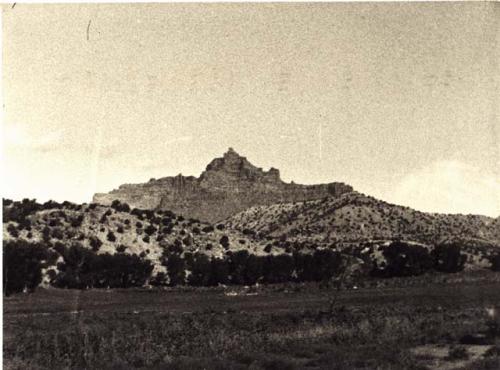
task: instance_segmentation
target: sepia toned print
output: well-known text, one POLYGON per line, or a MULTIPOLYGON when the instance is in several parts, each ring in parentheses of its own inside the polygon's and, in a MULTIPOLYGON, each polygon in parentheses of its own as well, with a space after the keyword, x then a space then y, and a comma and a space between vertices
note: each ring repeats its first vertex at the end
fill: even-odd
POLYGON ((500 15, 497 3, 427 3, 244 3, 6 4, 2 5, 3 181, 3 283, 3 367, 12 369, 500 369, 500 264, 499 45, 500 15))

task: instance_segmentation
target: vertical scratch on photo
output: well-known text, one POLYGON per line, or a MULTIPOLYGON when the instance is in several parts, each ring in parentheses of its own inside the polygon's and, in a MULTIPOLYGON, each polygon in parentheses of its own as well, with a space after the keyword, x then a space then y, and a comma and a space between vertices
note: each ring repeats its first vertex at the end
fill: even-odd
POLYGON ((91 20, 89 20, 87 27, 86 34, 86 38, 88 42, 89 40, 89 33, 91 22, 91 20))

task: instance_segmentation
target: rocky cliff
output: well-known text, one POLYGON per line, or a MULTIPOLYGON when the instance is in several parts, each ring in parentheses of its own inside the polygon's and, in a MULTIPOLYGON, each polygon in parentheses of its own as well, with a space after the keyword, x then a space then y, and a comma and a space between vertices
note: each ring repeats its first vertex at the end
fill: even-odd
POLYGON ((108 193, 99 193, 94 195, 93 202, 107 205, 116 199, 127 203, 132 207, 147 209, 168 209, 180 214, 209 222, 213 222, 224 219, 243 210, 253 206, 285 202, 294 202, 318 199, 328 196, 338 197, 342 194, 353 191, 352 187, 342 183, 334 183, 314 185, 302 185, 282 182, 278 169, 271 168, 268 172, 251 164, 246 158, 241 156, 231 148, 220 158, 216 158, 210 162, 203 173, 198 178, 191 176, 177 176, 151 180, 147 183, 139 184, 126 184, 108 193))

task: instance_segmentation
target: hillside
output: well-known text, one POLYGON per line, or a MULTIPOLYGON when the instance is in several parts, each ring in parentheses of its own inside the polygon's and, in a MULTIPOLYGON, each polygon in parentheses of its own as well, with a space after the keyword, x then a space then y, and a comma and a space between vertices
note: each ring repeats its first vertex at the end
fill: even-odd
POLYGON ((277 245, 293 248, 332 247, 358 255, 364 250, 369 252, 365 257, 374 261, 383 259, 382 252, 393 240, 401 240, 411 244, 421 246, 430 251, 434 245, 455 243, 460 246, 467 259, 466 264, 471 267, 486 267, 490 265, 490 257, 500 251, 500 218, 493 219, 489 217, 476 215, 437 214, 420 212, 407 207, 392 204, 352 191, 337 198, 328 197, 320 200, 252 207, 225 220, 226 228, 247 232, 257 236, 255 240, 275 240, 277 245))
MULTIPOLYGON (((227 230, 223 224, 213 226, 195 219, 186 219, 169 211, 156 211, 132 209, 125 205, 115 202, 112 207, 95 204, 87 204, 79 205, 66 202, 62 204, 48 202, 42 205, 29 201, 12 203, 4 200, 3 214, 4 212, 3 235, 4 243, 14 240, 22 240, 35 244, 46 246, 50 249, 58 250, 57 246, 69 247, 75 245, 91 250, 97 254, 116 254, 135 255, 146 261, 150 261, 153 266, 152 277, 166 270, 161 260, 166 253, 201 253, 210 257, 223 258, 228 251, 248 250, 252 254, 263 254, 264 244, 250 239, 239 231, 227 230)), ((59 256, 47 269, 59 270, 57 264, 63 261, 61 252, 59 256)), ((45 279, 48 283, 48 277, 45 273, 45 279)))
POLYGON ((466 240, 487 245, 500 245, 500 218, 493 219, 485 216, 424 213, 405 207, 392 204, 355 192, 344 194, 337 198, 330 197, 319 200, 252 207, 225 220, 227 228, 239 230, 250 229, 264 237, 283 238, 292 241, 311 241, 328 244, 342 242, 356 242, 385 239, 402 239, 434 244, 454 240, 466 240))
POLYGON ((93 202, 108 205, 116 199, 137 208, 170 210, 176 213, 210 222, 216 222, 253 206, 318 199, 328 196, 336 197, 344 193, 352 191, 352 187, 336 182, 328 184, 310 185, 302 185, 281 181, 279 170, 272 168, 267 172, 255 166, 231 148, 220 158, 216 158, 207 165, 206 169, 199 177, 178 175, 174 177, 166 177, 158 179, 151 179, 148 183, 140 184, 126 184, 108 193, 99 193, 94 195, 93 202))
MULTIPOLYGON (((466 269, 487 269, 500 270, 500 219, 474 215, 453 215, 424 213, 406 207, 390 204, 356 192, 350 192, 302 202, 284 202, 251 207, 224 220, 212 224, 162 209, 152 210, 132 208, 126 203, 114 200, 108 205, 46 202, 42 204, 26 199, 21 202, 3 201, 3 224, 4 262, 8 269, 8 292, 28 291, 41 283, 63 288, 126 287, 150 285, 200 285, 273 283, 311 281, 328 281, 346 276, 387 277, 419 275, 426 272, 457 272, 466 269)), ((227 161, 213 166, 227 166, 227 161)))

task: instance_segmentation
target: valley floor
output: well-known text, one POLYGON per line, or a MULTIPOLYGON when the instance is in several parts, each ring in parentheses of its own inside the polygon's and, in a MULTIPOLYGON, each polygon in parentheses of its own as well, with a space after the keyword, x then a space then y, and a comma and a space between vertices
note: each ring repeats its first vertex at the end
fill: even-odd
POLYGON ((500 306, 500 287, 497 274, 490 273, 491 279, 458 279, 430 284, 409 284, 412 279, 401 279, 391 287, 342 290, 320 288, 317 284, 272 286, 255 288, 196 288, 78 291, 74 290, 38 289, 34 294, 21 294, 4 298, 4 368, 9 369, 127 369, 132 368, 155 369, 402 369, 500 369, 500 348, 498 336, 478 345, 460 344, 461 337, 486 332, 492 325, 486 309, 500 306))

